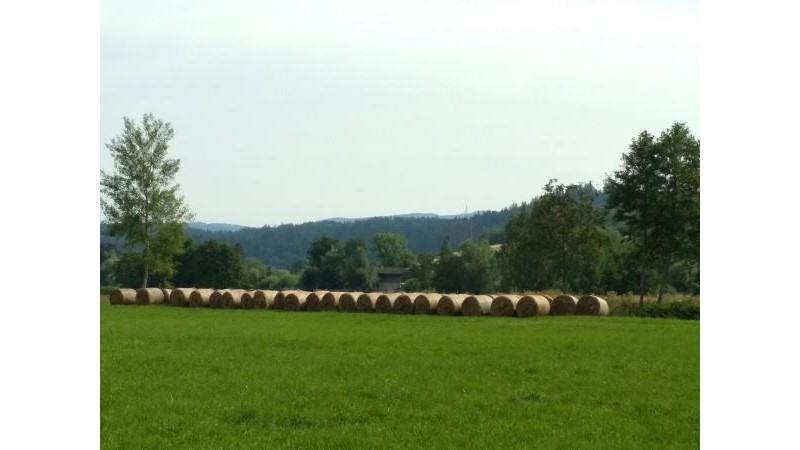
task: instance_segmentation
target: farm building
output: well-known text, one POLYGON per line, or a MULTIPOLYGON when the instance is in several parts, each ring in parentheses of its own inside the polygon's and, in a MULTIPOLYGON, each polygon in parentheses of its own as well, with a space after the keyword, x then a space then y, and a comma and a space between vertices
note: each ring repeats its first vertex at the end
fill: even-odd
POLYGON ((396 267, 385 267, 377 269, 379 279, 378 290, 384 292, 392 292, 401 290, 402 284, 408 277, 410 273, 410 268, 396 267))

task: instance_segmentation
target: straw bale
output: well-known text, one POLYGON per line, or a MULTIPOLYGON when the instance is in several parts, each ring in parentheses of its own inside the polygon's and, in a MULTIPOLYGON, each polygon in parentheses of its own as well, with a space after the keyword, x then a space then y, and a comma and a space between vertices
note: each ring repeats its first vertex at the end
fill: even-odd
POLYGON ((140 305, 161 304, 165 302, 164 291, 159 288, 141 288, 136 291, 136 304, 140 305))
POLYGON ((273 307, 273 309, 284 309, 285 303, 285 297, 290 293, 295 291, 293 290, 288 290, 284 291, 281 291, 276 294, 274 298, 273 307))
POLYGON ((212 289, 196 289, 191 293, 189 297, 188 304, 191 307, 210 306, 210 300, 211 296, 215 291, 212 289))
POLYGON ((364 293, 360 292, 344 292, 340 297, 338 303, 338 307, 339 311, 352 312, 357 312, 357 299, 364 293))
POLYGON ((391 313, 393 309, 397 299, 402 293, 385 293, 380 295, 379 295, 375 303, 375 312, 382 313, 391 313))
POLYGON ((357 297, 355 305, 357 312, 374 312, 377 302, 378 298, 384 293, 380 292, 371 292, 369 293, 363 293, 357 297))
POLYGON ((517 309, 520 296, 507 294, 508 295, 500 295, 495 297, 491 303, 490 312, 492 316, 513 316, 517 309))
POLYGON ((119 304, 122 305, 129 305, 136 304, 136 290, 127 288, 122 288, 120 289, 115 289, 110 292, 110 304, 115 305, 119 304))
POLYGON ((223 293, 222 298, 222 308, 229 308, 238 309, 242 308, 242 298, 246 291, 241 289, 233 289, 223 293))
POLYGON ((576 307, 575 314, 582 315, 598 315, 607 316, 609 313, 609 309, 607 301, 601 297, 589 294, 591 295, 583 295, 578 301, 576 307))
POLYGON ((520 298, 516 306, 516 312, 518 317, 526 317, 540 315, 548 315, 551 311, 551 304, 552 298, 549 302, 545 295, 533 294, 525 295, 520 298))
POLYGON ((344 292, 327 292, 320 300, 320 310, 329 311, 336 310, 339 304, 340 299, 344 292))
POLYGON ((397 298, 393 306, 393 312, 397 314, 409 314, 413 313, 413 302, 420 293, 401 293, 397 298))
POLYGON ((470 295, 464 299, 461 309, 462 315, 477 316, 489 314, 493 298, 491 295, 470 295))
POLYGON ((563 294, 554 298, 551 309, 551 315, 571 315, 575 313, 575 311, 578 299, 571 295, 563 294))
POLYGON ((168 303, 173 306, 188 306, 189 298, 191 294, 196 288, 174 288, 171 292, 168 298, 168 303))
POLYGON ((307 298, 312 293, 305 291, 294 291, 287 294, 284 301, 284 309, 292 311, 302 311, 306 310, 306 306, 307 298))
POLYGON ((328 291, 314 291, 309 294, 306 300, 306 311, 321 311, 321 300, 324 295, 328 293, 328 291))
POLYGON ((224 306, 223 295, 231 290, 229 289, 223 289, 221 290, 216 290, 210 295, 209 302, 209 306, 212 308, 223 308, 224 306))
POLYGON ((278 291, 270 290, 256 290, 253 296, 254 308, 259 309, 263 309, 272 308, 275 296, 278 294, 278 291))
POLYGON ((463 294, 449 294, 441 296, 437 306, 437 314, 444 315, 460 315, 463 301, 466 299, 467 295, 463 294))
POLYGON ((414 310, 414 314, 427 314, 436 313, 437 305, 442 295, 437 293, 423 293, 418 295, 414 300, 413 308, 414 310))
POLYGON ((256 290, 249 290, 251 291, 246 291, 242 294, 241 303, 241 309, 251 309, 255 308, 255 302, 254 297, 256 290))

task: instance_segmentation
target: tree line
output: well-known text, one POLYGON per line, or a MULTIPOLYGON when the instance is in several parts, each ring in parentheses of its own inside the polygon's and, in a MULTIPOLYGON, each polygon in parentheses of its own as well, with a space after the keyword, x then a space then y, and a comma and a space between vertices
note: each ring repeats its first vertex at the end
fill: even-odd
MULTIPOLYGON (((403 289, 410 291, 470 292, 475 293, 556 289, 574 292, 638 292, 641 300, 646 293, 683 292, 699 293, 699 142, 683 123, 676 123, 656 137, 645 131, 636 136, 622 157, 621 167, 606 178, 601 192, 590 183, 564 185, 553 179, 543 187, 543 193, 529 202, 504 210, 509 215, 502 229, 485 229, 478 239, 465 239, 464 230, 455 234, 460 244, 452 249, 450 235, 439 236, 438 252, 414 250, 401 232, 374 232, 369 245, 361 236, 341 239, 333 233, 309 242, 304 256, 289 269, 271 266, 245 253, 241 244, 212 238, 194 239, 181 226, 191 216, 171 180, 178 168, 178 161, 166 159, 166 142, 173 136, 169 125, 145 115, 142 128, 126 118, 124 134, 107 145, 115 158, 117 175, 102 174, 101 206, 109 222, 108 233, 123 238, 129 251, 121 254, 113 243, 101 244, 101 285, 174 285, 221 288, 236 286, 248 289, 333 289, 370 290, 376 288, 378 267, 406 267, 411 269, 403 289)), ((343 224, 328 223, 330 229, 344 229, 343 224)))

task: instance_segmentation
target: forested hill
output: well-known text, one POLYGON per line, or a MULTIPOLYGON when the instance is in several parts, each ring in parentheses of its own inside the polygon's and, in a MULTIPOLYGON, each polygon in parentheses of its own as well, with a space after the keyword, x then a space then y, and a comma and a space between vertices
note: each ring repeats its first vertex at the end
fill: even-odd
POLYGON ((489 211, 476 214, 468 219, 395 217, 377 217, 348 222, 339 222, 331 220, 257 228, 246 228, 233 232, 211 232, 187 227, 187 232, 193 240, 216 239, 240 245, 246 257, 255 257, 269 265, 281 268, 289 268, 299 260, 305 258, 311 243, 323 236, 329 237, 343 241, 354 238, 362 238, 369 244, 373 234, 381 232, 394 232, 403 235, 414 253, 427 252, 437 253, 443 241, 447 236, 452 247, 456 247, 463 240, 485 236, 493 242, 498 240, 509 218, 516 212, 517 208, 513 207, 497 211, 489 211))
MULTIPOLYGON (((196 242, 212 239, 238 244, 246 257, 254 257, 273 267, 289 269, 299 260, 304 259, 312 242, 324 236, 343 241, 354 238, 362 238, 370 245, 373 234, 381 232, 391 232, 398 233, 405 237, 412 251, 419 253, 423 252, 438 253, 443 240, 448 237, 451 247, 455 249, 464 240, 485 237, 493 244, 504 242, 503 233, 507 222, 519 209, 520 205, 515 204, 501 210, 480 212, 468 217, 421 217, 414 215, 369 218, 353 220, 337 219, 299 224, 289 224, 256 228, 244 228, 234 231, 210 231, 189 225, 186 229, 188 235, 196 242)), ((101 244, 114 244, 121 247, 123 240, 106 236, 105 226, 101 224, 101 244)), ((606 201, 605 194, 592 189, 598 195, 595 199, 595 207, 603 207, 606 201)))

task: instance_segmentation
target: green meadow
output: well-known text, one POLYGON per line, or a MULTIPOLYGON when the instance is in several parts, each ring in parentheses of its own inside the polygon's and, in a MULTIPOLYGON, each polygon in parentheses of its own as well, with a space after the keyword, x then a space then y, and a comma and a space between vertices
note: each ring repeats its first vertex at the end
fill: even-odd
POLYGON ((106 448, 147 449, 168 448, 558 448, 699 448, 700 420, 700 322, 670 319, 565 316, 528 318, 458 317, 187 308, 164 306, 110 306, 105 298, 101 305, 101 447, 106 448))

